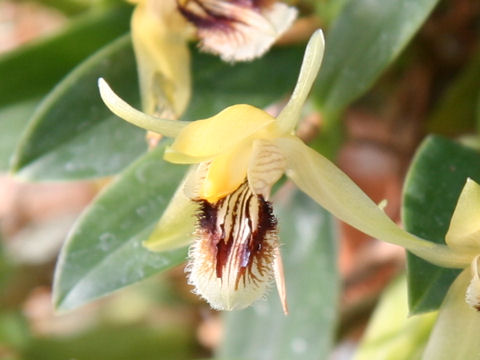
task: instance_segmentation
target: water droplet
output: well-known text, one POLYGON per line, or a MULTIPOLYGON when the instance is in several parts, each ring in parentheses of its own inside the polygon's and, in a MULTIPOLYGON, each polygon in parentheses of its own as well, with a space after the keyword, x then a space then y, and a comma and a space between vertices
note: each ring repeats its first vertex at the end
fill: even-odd
POLYGON ((306 352, 307 348, 307 343, 305 339, 303 338, 294 338, 291 343, 291 347, 294 353, 301 354, 306 352))
POLYGON ((139 267, 136 270, 136 274, 138 279, 143 279, 145 275, 143 269, 139 267))
POLYGON ((149 207, 147 206, 143 206, 141 207, 140 207, 136 209, 136 213, 140 216, 143 217, 149 214, 149 207))
POLYGON ((68 171, 74 171, 76 168, 75 164, 72 162, 67 162, 65 165, 65 170, 68 171))
POLYGON ((108 233, 104 233, 99 237, 100 243, 99 241, 99 246, 102 251, 106 252, 112 249, 112 248, 116 241, 116 237, 114 234, 108 233))
POLYGON ((269 309, 268 305, 266 301, 257 301, 254 306, 254 309, 257 315, 257 316, 264 317, 268 315, 269 313, 269 309))

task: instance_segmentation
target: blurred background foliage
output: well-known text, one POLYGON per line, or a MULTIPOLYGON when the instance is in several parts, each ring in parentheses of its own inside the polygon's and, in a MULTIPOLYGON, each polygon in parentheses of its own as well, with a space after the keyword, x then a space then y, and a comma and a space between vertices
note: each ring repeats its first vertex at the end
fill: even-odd
MULTIPOLYGON (((365 333, 366 325, 384 287, 405 269, 406 258, 402 249, 383 244, 333 220, 331 216, 286 183, 274 194, 275 211, 279 218, 291 314, 284 318, 273 289, 267 299, 244 311, 220 315, 190 293, 183 271, 184 249, 165 254, 150 254, 140 246, 160 215, 184 170, 161 161, 163 144, 155 151, 147 152, 143 132, 119 120, 108 111, 97 94, 96 79, 103 75, 120 95, 134 105, 139 104, 135 64, 128 31, 132 6, 119 0, 1 0, 0 5, 0 213, 0 359, 172 359, 352 359, 398 359, 419 359, 435 317, 434 312, 407 320, 406 280, 396 280, 381 300, 365 333), (52 282, 56 258, 68 233, 68 245, 63 248, 52 301, 52 282), (66 311, 54 315, 52 302, 66 311), (105 296, 132 283, 130 287, 105 296)), ((397 221, 402 211, 406 229, 433 241, 442 241, 455 201, 467 175, 480 181, 480 161, 475 146, 480 118, 480 3, 475 0, 289 0, 300 9, 300 20, 265 57, 247 64, 227 64, 192 47, 193 98, 183 119, 190 120, 206 117, 234 103, 246 103, 275 110, 286 99, 295 82, 306 39, 317 26, 325 30, 327 41, 324 63, 298 132, 311 146, 333 159, 377 202, 388 199, 387 213, 397 221), (403 183, 408 170, 401 205, 403 183)), ((456 273, 437 268, 408 255, 409 313, 420 313, 437 309, 456 273)))

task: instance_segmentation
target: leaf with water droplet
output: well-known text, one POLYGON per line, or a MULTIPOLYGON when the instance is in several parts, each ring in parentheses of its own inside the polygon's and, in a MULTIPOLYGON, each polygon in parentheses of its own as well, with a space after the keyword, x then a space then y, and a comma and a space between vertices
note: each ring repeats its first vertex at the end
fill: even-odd
POLYGON ((143 131, 118 119, 106 107, 98 94, 97 79, 102 76, 109 80, 117 91, 133 105, 139 102, 137 88, 131 84, 136 84, 135 60, 130 44, 130 38, 126 36, 105 47, 80 65, 55 87, 39 105, 19 143, 13 158, 12 169, 19 176, 32 180, 46 180, 91 178, 113 174, 119 171, 134 160, 146 150, 146 145, 143 131))
POLYGON ((149 252, 140 243, 147 239, 181 180, 186 167, 163 162, 163 154, 166 142, 162 142, 159 147, 143 156, 128 168, 87 208, 78 221, 62 249, 57 265, 54 284, 54 301, 57 309, 65 310, 74 308, 126 286, 183 262, 186 257, 186 248, 162 253, 149 252))
MULTIPOLYGON (((58 180, 100 177, 117 173, 143 153, 147 149, 143 130, 135 127, 114 116, 100 99, 97 87, 97 77, 105 77, 115 91, 133 106, 139 107, 136 66, 130 39, 126 36, 103 48, 72 71, 43 101, 35 114, 15 153, 12 170, 22 177, 32 180, 58 180)), ((303 47, 291 46, 273 50, 264 57, 251 63, 232 66, 210 55, 195 53, 192 66, 195 74, 193 86, 195 94, 183 117, 187 120, 206 118, 235 103, 246 103, 264 108, 288 93, 294 87, 296 72, 283 72, 284 68, 294 68, 300 63, 303 47), (251 79, 257 80, 254 87, 251 79)))

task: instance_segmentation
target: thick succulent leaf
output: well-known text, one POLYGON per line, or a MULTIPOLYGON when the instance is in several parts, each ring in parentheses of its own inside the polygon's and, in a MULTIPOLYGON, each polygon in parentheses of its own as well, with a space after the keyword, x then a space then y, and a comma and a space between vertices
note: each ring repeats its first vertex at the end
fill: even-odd
POLYGON ((403 49, 430 13, 439 0, 355 0, 347 3, 329 31, 327 39, 324 63, 317 81, 318 85, 315 96, 325 114, 336 114, 344 109, 347 105, 367 91, 378 77, 403 49))
POLYGON ((140 155, 146 148, 143 131, 121 121, 110 112, 100 98, 97 86, 97 79, 103 75, 123 97, 134 103, 138 103, 136 84, 135 64, 128 35, 103 49, 83 63, 65 78, 47 97, 40 105, 21 140, 13 161, 12 170, 22 177, 35 180, 69 179, 88 178, 109 175, 117 172, 140 155))
POLYGON ((146 250, 141 243, 147 239, 175 191, 185 171, 185 167, 166 163, 162 158, 165 144, 162 145, 142 157, 122 173, 119 178, 106 189, 100 195, 85 211, 73 229, 62 249, 57 265, 54 284, 54 303, 58 310, 71 309, 183 262, 186 256, 186 248, 170 252, 156 253, 146 250))
MULTIPOLYGON (((402 215, 406 230, 423 238, 443 244, 457 200, 468 177, 480 182, 480 154, 476 151, 465 147, 458 143, 436 136, 429 136, 418 150, 410 167, 404 187, 402 215)), ((408 254, 409 311, 413 314, 437 309, 441 303, 450 285, 458 274, 458 270, 446 269, 435 266, 411 254, 408 254)))
POLYGON ((273 202, 278 215, 282 253, 286 279, 287 297, 289 305, 289 316, 284 316, 278 296, 272 288, 267 300, 261 300, 246 310, 223 314, 226 325, 223 342, 217 354, 219 359, 238 359, 251 360, 274 359, 278 360, 309 359, 326 359, 333 343, 336 321, 339 284, 336 262, 336 232, 332 217, 305 195, 295 190, 286 196, 284 187, 273 202))
POLYGON ((0 171, 8 170, 10 158, 24 129, 26 126, 31 115, 38 104, 39 100, 37 99, 29 99, 2 107, 0 109, 0 171))
POLYGON ((0 73, 2 77, 0 84, 0 106, 25 99, 42 95, 49 90, 66 74, 77 64, 99 48, 115 38, 128 31, 131 6, 120 3, 116 7, 108 7, 102 11, 90 12, 73 21, 62 31, 41 41, 27 45, 0 57, 0 73))
POLYGON ((371 318, 366 332, 355 355, 354 360, 420 360, 423 351, 436 318, 436 312, 408 317, 407 290, 407 285, 406 276, 402 275, 400 278, 395 280, 384 293, 371 318))
POLYGON ((478 360, 480 352, 480 341, 478 341, 478 335, 480 331, 480 313, 467 305, 465 301, 465 293, 471 278, 470 269, 465 269, 454 282, 448 291, 440 309, 437 321, 435 325, 425 351, 422 358, 424 360, 478 360))
MULTIPOLYGON (((86 61, 65 78, 41 105, 34 118, 17 151, 13 166, 13 170, 23 177, 36 180, 88 178, 109 175, 117 172, 127 165, 144 151, 146 147, 141 130, 124 123, 113 115, 100 100, 97 87, 97 77, 104 77, 118 94, 134 106, 139 105, 135 62, 130 41, 125 38, 108 46, 86 61)), ((194 55, 193 70, 196 75, 193 86, 195 94, 184 117, 189 120, 210 117, 227 106, 239 103, 246 103, 261 107, 267 106, 289 92, 295 84, 295 72, 284 72, 284 67, 297 68, 300 63, 303 49, 299 47, 287 47, 273 50, 263 58, 252 63, 231 66, 210 55, 198 53, 194 55)))

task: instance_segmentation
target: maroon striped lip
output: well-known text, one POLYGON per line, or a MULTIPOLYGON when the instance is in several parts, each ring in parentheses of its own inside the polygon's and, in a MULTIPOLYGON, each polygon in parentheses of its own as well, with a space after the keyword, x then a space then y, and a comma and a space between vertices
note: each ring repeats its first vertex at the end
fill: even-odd
POLYGON ((262 275, 270 270, 273 257, 273 249, 271 240, 273 235, 276 239, 277 220, 273 214, 272 205, 260 195, 256 195, 251 192, 248 184, 244 183, 231 194, 213 204, 205 200, 199 200, 200 208, 198 215, 198 227, 197 232, 201 234, 201 238, 209 242, 209 247, 214 264, 216 277, 222 279, 224 275, 224 271, 233 264, 238 272, 235 286, 237 290, 241 279, 245 287, 247 281, 259 282, 255 273, 262 275), (252 266, 257 268, 253 271, 252 266))

